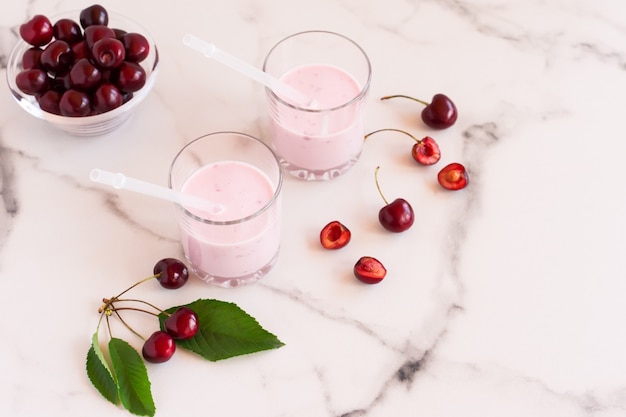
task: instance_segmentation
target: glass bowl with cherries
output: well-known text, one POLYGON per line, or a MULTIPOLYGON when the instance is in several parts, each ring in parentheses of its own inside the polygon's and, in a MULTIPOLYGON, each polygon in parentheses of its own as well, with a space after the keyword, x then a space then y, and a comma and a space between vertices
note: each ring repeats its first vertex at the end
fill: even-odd
POLYGON ((123 16, 108 11, 102 6, 95 4, 84 9, 52 16, 36 15, 19 27, 20 39, 9 55, 6 75, 10 90, 17 103, 30 114, 70 134, 77 136, 96 136, 111 132, 127 120, 152 89, 158 72, 159 62, 157 47, 148 32, 137 23, 123 16))

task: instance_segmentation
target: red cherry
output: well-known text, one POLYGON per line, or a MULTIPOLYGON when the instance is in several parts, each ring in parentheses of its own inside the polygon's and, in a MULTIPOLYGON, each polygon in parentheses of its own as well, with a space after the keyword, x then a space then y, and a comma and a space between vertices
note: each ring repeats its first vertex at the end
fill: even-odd
POLYGON ((91 50, 96 42, 101 39, 108 38, 115 38, 115 32, 110 28, 106 26, 102 25, 92 25, 85 28, 84 33, 84 38, 87 43, 88 49, 91 50))
POLYGON ((435 94, 430 103, 416 98, 404 95, 395 95, 382 97, 381 100, 384 100, 394 98, 405 98, 413 100, 425 105, 425 107, 421 113, 421 117, 424 123, 428 126, 435 129, 444 129, 453 125, 457 121, 458 113, 455 104, 445 94, 435 94))
POLYGON ((184 263, 177 259, 173 258, 165 258, 158 261, 153 268, 153 273, 162 287, 169 289, 177 289, 183 286, 187 282, 189 275, 188 270, 184 263))
POLYGON ((71 45, 72 52, 74 57, 74 60, 77 61, 83 58, 90 58, 91 54, 87 45, 87 43, 84 39, 80 41, 75 43, 71 45))
POLYGON ((348 228, 338 221, 332 221, 324 227, 320 233, 320 244, 326 249, 340 249, 347 245, 351 239, 351 233, 348 228))
POLYGON ((111 79, 120 90, 124 92, 135 92, 141 89, 145 85, 146 79, 146 74, 144 69, 139 64, 131 62, 123 61, 112 73, 112 77, 111 79))
POLYGON ((430 165, 434 164, 439 161, 441 157, 441 153, 438 145, 432 137, 426 136, 412 147, 412 157, 418 162, 424 165, 430 165))
POLYGON ((70 82, 72 87, 85 91, 91 90, 95 88, 101 83, 102 75, 98 68, 91 63, 91 61, 86 58, 82 58, 75 63, 70 71, 70 82))
POLYGON ((40 58, 42 51, 42 49, 38 47, 31 47, 24 52, 22 56, 22 67, 24 70, 36 68, 41 68, 40 58))
POLYGON ((125 49, 123 43, 119 40, 115 38, 103 38, 95 42, 91 48, 91 52, 94 62, 102 69, 112 69, 117 67, 125 60, 125 49))
POLYGON ((59 108, 62 115, 70 117, 80 117, 89 115, 91 111, 91 104, 89 96, 87 93, 74 89, 69 89, 63 93, 59 102, 59 108))
POLYGON ((171 335, 163 331, 156 331, 145 341, 142 350, 142 355, 146 361, 153 363, 160 363, 168 361, 173 355, 176 349, 176 345, 171 335))
POLYGON ((367 284, 376 284, 380 282, 385 278, 387 271, 381 262, 372 257, 364 256, 359 259, 353 268, 353 272, 356 278, 360 281, 367 284))
POLYGON ((74 61, 73 53, 71 47, 67 42, 60 40, 54 40, 44 48, 40 56, 40 60, 42 67, 51 73, 56 74, 63 74, 67 72, 74 61))
POLYGON ((389 203, 383 195, 378 182, 377 174, 380 167, 377 167, 375 172, 376 186, 386 205, 379 210, 379 223, 386 229, 395 233, 399 233, 407 230, 414 224, 414 212, 410 204, 406 200, 399 198, 390 203, 389 203))
POLYGON ((126 50, 126 60, 133 62, 138 63, 144 60, 148 55, 150 50, 150 46, 148 40, 142 35, 138 33, 125 33, 120 38, 126 50))
POLYGON ((380 209, 379 214, 379 222, 388 230, 395 233, 400 233, 410 228, 414 221, 414 213, 412 208, 408 202, 401 198, 399 198, 380 209))
POLYGON ((427 136, 420 140, 404 130, 389 128, 391 129, 380 129, 367 134, 364 139, 366 139, 373 134, 384 131, 391 131, 403 133, 409 136, 416 142, 412 147, 411 154, 414 160, 423 165, 431 165, 436 163, 440 160, 441 154, 439 147, 435 140, 431 137, 427 136))
POLYGON ((122 105, 123 103, 123 97, 121 92, 112 83, 102 83, 96 90, 92 98, 92 105, 95 111, 101 113, 109 111, 122 105))
POLYGON ((42 92, 47 89, 50 82, 46 72, 37 68, 24 70, 18 73, 16 77, 16 85, 24 94, 34 95, 42 92))
POLYGON ((82 40, 83 38, 82 30, 79 24, 75 20, 64 18, 59 20, 54 24, 53 28, 54 38, 58 40, 63 40, 67 42, 71 45, 82 40))
POLYGON ((170 334, 174 339, 183 340, 189 339, 196 335, 198 331, 198 318, 195 312, 191 309, 187 307, 180 307, 166 319, 164 321, 164 326, 168 334, 170 334))
POLYGON ((37 100, 41 110, 45 111, 49 113, 60 115, 61 114, 60 107, 60 100, 62 96, 61 92, 51 89, 44 92, 44 93, 37 97, 37 100))
POLYGON ((109 19, 107 10, 103 6, 95 4, 82 10, 79 15, 79 19, 80 23, 83 28, 94 25, 100 25, 107 26, 109 19))
POLYGON ((24 41, 34 46, 41 46, 45 45, 51 41, 53 37, 53 25, 47 17, 43 15, 35 15, 28 21, 22 24, 19 29, 20 35, 24 41))
POLYGON ((462 164, 458 163, 451 163, 443 168, 438 174, 437 178, 440 185, 444 188, 450 190, 457 190, 462 189, 466 187, 469 181, 469 176, 465 168, 462 164))

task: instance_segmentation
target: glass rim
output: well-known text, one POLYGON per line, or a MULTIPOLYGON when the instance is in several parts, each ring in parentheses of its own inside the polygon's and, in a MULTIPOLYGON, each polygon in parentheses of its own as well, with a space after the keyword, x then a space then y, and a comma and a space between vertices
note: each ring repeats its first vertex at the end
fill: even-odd
POLYGON ((268 151, 276 164, 278 179, 272 196, 265 205, 250 215, 240 218, 229 220, 222 220, 218 221, 205 218, 192 213, 179 203, 175 203, 178 209, 187 217, 204 224, 223 226, 240 224, 251 220, 261 215, 272 207, 279 198, 283 182, 283 175, 281 166, 278 158, 274 151, 268 145, 258 138, 249 134, 233 131, 218 131, 199 136, 188 143, 179 150, 174 157, 170 165, 168 177, 168 184, 169 188, 173 189, 172 182, 173 169, 175 165, 182 153, 194 144, 203 139, 214 136, 233 135, 249 139, 259 144, 268 151))
POLYGON ((364 98, 367 94, 371 83, 372 71, 371 61, 363 48, 357 43, 348 37, 336 32, 325 30, 307 30, 292 34, 283 38, 276 43, 267 53, 262 66, 263 71, 266 71, 267 64, 272 52, 282 44, 294 37, 314 33, 337 36, 345 40, 353 45, 360 51, 364 58, 367 65, 367 79, 357 95, 347 102, 337 106, 326 108, 315 109, 303 107, 299 105, 291 103, 283 99, 279 96, 269 87, 265 87, 266 92, 274 99, 282 104, 295 110, 312 113, 319 113, 330 112, 342 109, 348 107, 364 98))

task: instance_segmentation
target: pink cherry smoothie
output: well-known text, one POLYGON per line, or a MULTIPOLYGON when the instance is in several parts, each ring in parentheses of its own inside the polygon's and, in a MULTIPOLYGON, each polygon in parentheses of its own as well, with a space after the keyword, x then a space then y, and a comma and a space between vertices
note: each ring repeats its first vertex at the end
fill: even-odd
POLYGON ((275 189, 267 175, 257 168, 247 163, 236 161, 221 161, 210 164, 199 169, 190 176, 183 185, 182 191, 224 205, 224 211, 218 214, 210 214, 193 209, 187 209, 191 214, 207 220, 194 219, 191 215, 181 226, 181 242, 194 271, 202 278, 209 281, 224 278, 245 278, 271 266, 277 255, 280 241, 280 199, 273 200, 275 189))
POLYGON ((284 106, 277 107, 272 118, 272 142, 276 151, 284 161, 293 166, 315 171, 327 170, 343 166, 350 161, 357 159, 362 149, 364 137, 364 111, 362 107, 364 100, 357 99, 363 87, 349 74, 340 68, 329 65, 303 65, 293 69, 282 76, 281 80, 314 101, 311 108, 301 109, 284 106))

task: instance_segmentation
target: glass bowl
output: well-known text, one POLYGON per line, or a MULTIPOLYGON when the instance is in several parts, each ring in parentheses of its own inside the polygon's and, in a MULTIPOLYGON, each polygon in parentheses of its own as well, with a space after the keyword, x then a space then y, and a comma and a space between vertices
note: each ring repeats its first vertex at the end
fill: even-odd
MULTIPOLYGON (((23 93, 16 85, 16 76, 22 69, 21 61, 23 53, 32 46, 20 38, 10 53, 7 65, 6 76, 10 91, 17 102, 23 109, 31 115, 52 125, 72 135, 84 137, 104 135, 114 130, 131 117, 139 104, 146 98, 152 89, 158 74, 159 62, 158 50, 154 41, 148 32, 140 25, 132 20, 113 12, 109 12, 109 27, 122 29, 127 32, 134 32, 142 34, 148 41, 150 46, 149 54, 140 64, 146 72, 146 83, 140 90, 134 93, 132 98, 120 106, 107 112, 95 115, 79 117, 69 117, 55 114, 44 111, 39 107, 35 96, 23 93)), ((78 22, 79 20, 80 10, 49 16, 52 25, 61 18, 68 18, 78 22)))

